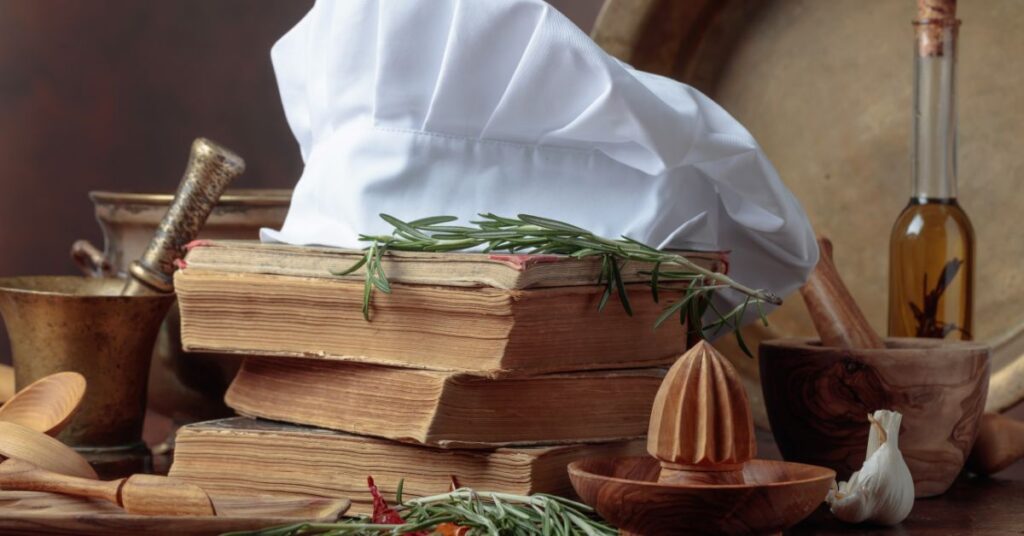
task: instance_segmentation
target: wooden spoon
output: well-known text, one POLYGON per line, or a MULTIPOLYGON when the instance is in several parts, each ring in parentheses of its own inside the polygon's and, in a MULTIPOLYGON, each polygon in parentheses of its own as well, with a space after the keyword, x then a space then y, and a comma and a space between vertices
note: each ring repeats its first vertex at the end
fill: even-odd
POLYGON ((145 515, 188 516, 214 516, 215 512, 211 498, 199 487, 171 477, 139 474, 126 478, 108 481, 93 480, 60 474, 42 469, 26 461, 18 459, 9 459, 0 464, 0 489, 14 491, 41 491, 106 500, 122 507, 127 513, 145 515))
POLYGON ((0 404, 2 404, 11 398, 14 394, 15 387, 13 368, 8 365, 0 365, 0 404))
POLYGON ((0 421, 0 461, 10 458, 25 460, 37 466, 56 473, 91 479, 97 479, 97 475, 88 462, 78 453, 54 438, 42 433, 11 422, 0 421))
POLYGON ((78 372, 60 372, 40 379, 18 392, 0 408, 0 420, 17 424, 55 437, 69 422, 79 408, 86 390, 86 379, 78 372))

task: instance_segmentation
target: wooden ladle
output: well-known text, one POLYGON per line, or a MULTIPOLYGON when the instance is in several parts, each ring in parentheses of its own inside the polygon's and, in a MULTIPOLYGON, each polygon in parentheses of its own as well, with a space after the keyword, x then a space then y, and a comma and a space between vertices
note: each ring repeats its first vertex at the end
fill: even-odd
POLYGON ((21 390, 0 407, 0 420, 17 424, 29 429, 55 436, 67 425, 79 408, 86 390, 86 380, 81 374, 74 372, 60 372, 40 379, 21 390))
POLYGON ((15 491, 39 491, 106 500, 122 507, 128 513, 144 515, 183 516, 215 516, 215 508, 209 496, 199 487, 171 477, 139 474, 117 480, 105 481, 82 478, 51 472, 19 459, 8 459, 0 464, 0 489, 15 491))

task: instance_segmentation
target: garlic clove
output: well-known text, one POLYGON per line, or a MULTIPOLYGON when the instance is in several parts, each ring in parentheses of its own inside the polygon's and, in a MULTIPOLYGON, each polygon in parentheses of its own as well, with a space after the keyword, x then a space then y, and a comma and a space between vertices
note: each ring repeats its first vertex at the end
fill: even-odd
POLYGON ((914 488, 913 479, 898 447, 898 439, 902 415, 895 411, 879 410, 867 418, 871 422, 865 463, 859 471, 855 472, 847 482, 841 482, 830 491, 826 499, 834 515, 841 520, 852 523, 871 522, 886 525, 896 525, 908 516, 913 506, 914 498, 914 488))

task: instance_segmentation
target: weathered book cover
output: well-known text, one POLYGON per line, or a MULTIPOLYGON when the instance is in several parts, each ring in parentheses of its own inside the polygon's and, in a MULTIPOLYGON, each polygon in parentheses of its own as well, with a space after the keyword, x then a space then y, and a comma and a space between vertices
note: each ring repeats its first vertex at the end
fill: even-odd
POLYGON ((464 374, 340 362, 262 358, 248 358, 225 395, 225 402, 240 414, 316 426, 399 441, 449 448, 488 448, 516 444, 598 442, 645 436, 654 398, 664 376, 663 368, 580 372, 494 379, 464 374))
POLYGON ((550 493, 568 496, 574 495, 565 468, 572 460, 592 456, 635 456, 644 454, 645 442, 641 440, 605 443, 503 448, 491 450, 445 450, 416 446, 309 427, 239 417, 186 425, 178 431, 174 463, 169 474, 199 485, 209 492, 261 493, 347 498, 353 501, 353 513, 369 512, 370 498, 366 485, 367 477, 372 476, 387 498, 392 501, 399 482, 404 480, 403 494, 407 497, 427 496, 448 491, 453 475, 463 485, 477 489, 519 494, 550 493))
MULTIPOLYGON (((646 283, 626 284, 633 315, 626 314, 616 295, 600 311, 598 305, 605 287, 596 285, 599 262, 561 257, 502 256, 468 253, 395 253, 385 257, 384 268, 392 282, 392 293, 374 293, 370 322, 362 317, 364 290, 362 276, 336 277, 330 273, 352 265, 361 253, 327 248, 304 248, 243 242, 216 242, 192 249, 175 278, 182 319, 182 340, 186 350, 336 360, 470 373, 491 376, 599 369, 636 368, 668 364, 684 350, 685 331, 674 321, 655 330, 654 325, 665 304, 679 297, 679 292, 664 287, 656 304, 646 283)), ((642 280, 650 266, 626 263, 627 280, 642 280)), ((708 257, 709 266, 722 264, 708 257)))

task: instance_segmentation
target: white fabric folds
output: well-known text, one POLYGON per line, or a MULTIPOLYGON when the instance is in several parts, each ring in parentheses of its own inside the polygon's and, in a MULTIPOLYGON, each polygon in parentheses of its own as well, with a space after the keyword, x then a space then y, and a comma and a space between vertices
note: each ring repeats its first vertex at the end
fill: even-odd
POLYGON ((819 255, 807 217, 749 133, 720 107, 691 87, 657 75, 637 71, 606 54, 568 19, 542 0, 319 0, 307 16, 273 46, 272 58, 288 123, 299 143, 306 164, 282 230, 262 230, 263 241, 359 248, 358 234, 391 232, 377 214, 386 212, 406 221, 433 215, 454 215, 467 222, 483 211, 512 216, 525 213, 562 220, 611 238, 623 235, 663 248, 729 250, 732 276, 747 285, 786 294, 800 286, 819 255))

